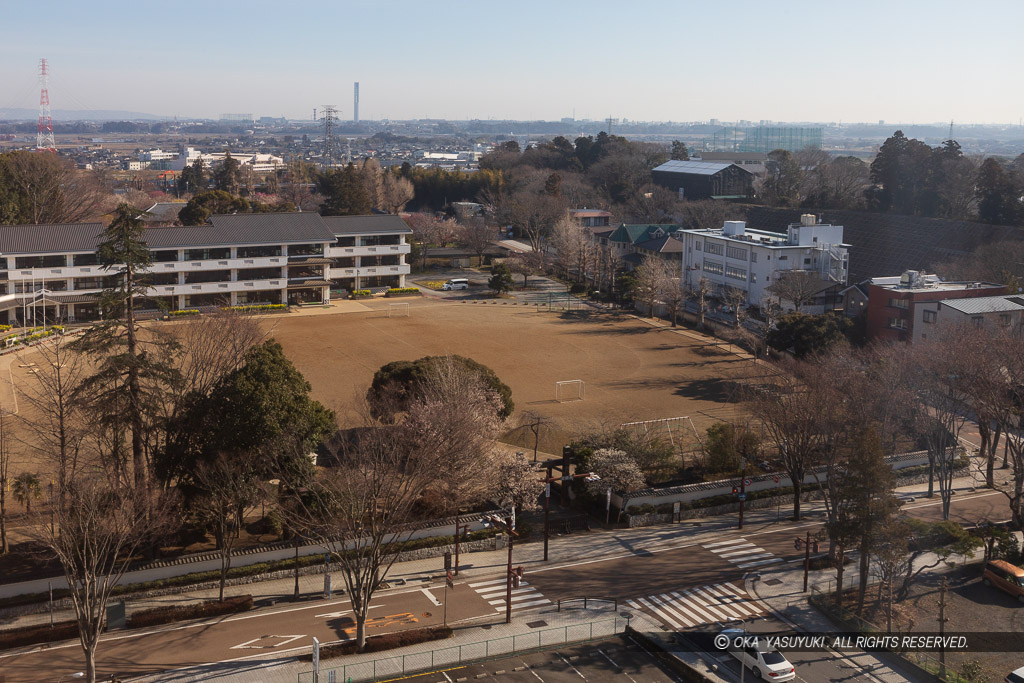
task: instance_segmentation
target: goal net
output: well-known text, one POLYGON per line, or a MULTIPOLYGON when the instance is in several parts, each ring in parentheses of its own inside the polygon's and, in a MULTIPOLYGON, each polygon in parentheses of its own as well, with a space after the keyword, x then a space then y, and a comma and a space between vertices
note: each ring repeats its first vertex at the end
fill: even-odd
POLYGON ((584 400, 584 384, 583 380, 568 380, 566 381, 557 381, 555 384, 555 398, 556 402, 584 400))
POLYGON ((409 317, 409 303, 405 302, 406 303, 389 303, 387 311, 387 317, 409 317))

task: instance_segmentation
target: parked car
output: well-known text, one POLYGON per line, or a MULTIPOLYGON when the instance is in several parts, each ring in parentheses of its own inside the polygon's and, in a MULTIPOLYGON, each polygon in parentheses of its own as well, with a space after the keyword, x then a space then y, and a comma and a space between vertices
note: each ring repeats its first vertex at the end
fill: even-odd
MULTIPOLYGON (((751 669, 755 677, 763 680, 778 681, 792 680, 796 677, 795 668, 780 652, 762 647, 759 640, 756 647, 735 648, 729 647, 726 651, 740 662, 741 667, 745 666, 751 669)), ((725 629, 721 633, 732 639, 739 636, 748 636, 752 635, 740 629, 725 629)))
POLYGON ((1023 569, 1003 560, 996 560, 987 562, 982 576, 983 583, 987 586, 994 586, 1016 598, 1019 602, 1024 602, 1024 569, 1023 569))
POLYGON ((1004 683, 1024 683, 1024 666, 1023 666, 1009 673, 1004 680, 1004 683))

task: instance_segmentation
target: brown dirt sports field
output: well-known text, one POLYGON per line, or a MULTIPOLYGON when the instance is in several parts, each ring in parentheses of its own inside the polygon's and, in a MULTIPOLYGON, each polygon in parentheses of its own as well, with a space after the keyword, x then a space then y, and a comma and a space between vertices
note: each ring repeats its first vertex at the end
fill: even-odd
MULTIPOLYGON (((715 422, 736 419, 738 406, 729 402, 729 382, 723 379, 744 373, 750 358, 707 346, 710 339, 689 331, 676 330, 628 314, 596 311, 567 314, 537 310, 528 306, 411 301, 409 317, 387 317, 387 304, 383 300, 347 309, 353 312, 308 316, 300 314, 273 318, 271 335, 283 345, 287 355, 312 384, 314 396, 337 412, 341 426, 354 420, 355 397, 364 395, 377 368, 394 360, 412 360, 429 355, 458 354, 488 365, 511 388, 516 409, 509 423, 514 428, 527 410, 549 419, 552 425, 542 436, 541 451, 560 453, 561 445, 583 432, 633 421, 689 416, 700 432, 715 422), (581 401, 555 402, 555 381, 583 379, 586 397, 581 401)), ((520 428, 506 439, 532 448, 532 435, 520 428)), ((693 431, 687 427, 689 443, 695 442, 693 431)))

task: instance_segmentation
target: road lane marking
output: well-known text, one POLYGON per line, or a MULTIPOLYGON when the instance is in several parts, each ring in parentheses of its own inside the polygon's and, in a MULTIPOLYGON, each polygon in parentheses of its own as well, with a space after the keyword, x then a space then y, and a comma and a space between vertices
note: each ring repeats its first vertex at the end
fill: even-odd
POLYGON ((421 591, 432 603, 433 605, 438 607, 442 606, 442 602, 437 599, 430 591, 428 588, 422 588, 421 591))
POLYGON ((578 675, 583 679, 587 680, 585 676, 578 670, 564 657, 559 653, 556 652, 557 656, 578 675))

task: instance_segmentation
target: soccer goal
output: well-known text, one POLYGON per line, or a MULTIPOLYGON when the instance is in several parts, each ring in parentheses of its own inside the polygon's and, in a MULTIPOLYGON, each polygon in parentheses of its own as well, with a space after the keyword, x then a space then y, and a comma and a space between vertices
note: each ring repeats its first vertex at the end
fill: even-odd
POLYGON ((685 448, 688 433, 692 431, 696 438, 698 444, 702 444, 700 435, 697 431, 694 424, 689 416, 676 417, 632 422, 620 424, 621 428, 631 431, 638 436, 665 439, 676 451, 685 448))
POLYGON ((409 303, 405 302, 399 303, 389 303, 387 311, 387 318, 398 317, 409 317, 409 303))
POLYGON ((584 400, 584 380, 578 380, 557 381, 555 384, 555 398, 556 402, 584 400))

